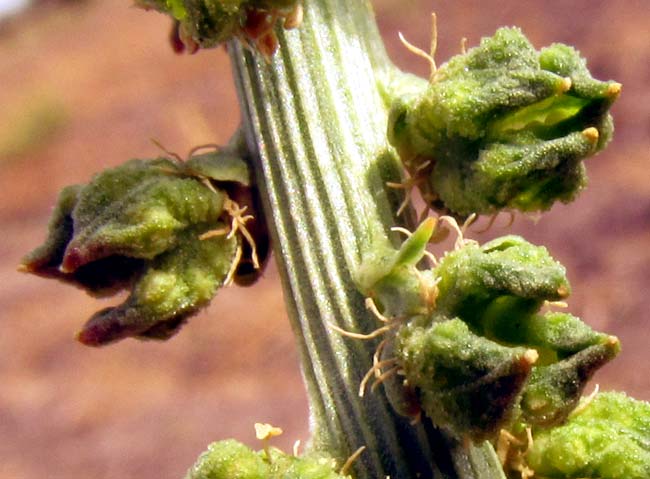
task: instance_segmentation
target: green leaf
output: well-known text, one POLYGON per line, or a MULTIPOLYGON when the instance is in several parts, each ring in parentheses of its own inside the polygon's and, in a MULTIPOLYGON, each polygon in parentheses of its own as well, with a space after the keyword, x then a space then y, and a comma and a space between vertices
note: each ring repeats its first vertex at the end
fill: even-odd
POLYGON ((378 305, 385 315, 390 316, 414 315, 427 311, 429 305, 422 305, 423 288, 434 284, 434 279, 429 271, 417 274, 416 265, 425 255, 427 245, 438 223, 432 217, 421 223, 417 229, 404 241, 398 250, 389 247, 383 243, 378 244, 365 255, 361 265, 355 272, 355 280, 360 291, 368 297, 377 300, 378 305))
POLYGON ((402 244, 398 251, 395 263, 395 267, 415 265, 424 257, 426 247, 433 234, 437 224, 436 220, 432 218, 428 218, 421 223, 418 227, 402 244))

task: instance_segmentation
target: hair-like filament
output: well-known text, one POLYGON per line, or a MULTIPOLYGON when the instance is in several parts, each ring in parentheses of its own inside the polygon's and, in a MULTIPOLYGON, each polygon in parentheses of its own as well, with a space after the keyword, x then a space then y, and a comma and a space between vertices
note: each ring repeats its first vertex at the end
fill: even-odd
POLYGON ((525 441, 516 437, 511 433, 504 429, 500 431, 497 441, 496 449, 497 455, 502 466, 507 466, 511 469, 520 473, 522 479, 529 479, 535 477, 535 472, 525 463, 525 456, 529 451, 533 444, 532 428, 527 426, 525 430, 526 436, 525 441))
MULTIPOLYGON (((236 202, 226 195, 223 207, 231 220, 230 227, 224 227, 210 230, 198 236, 200 240, 205 240, 213 237, 225 235, 228 240, 236 234, 240 232, 251 248, 251 260, 255 269, 259 269, 260 267, 256 244, 253 237, 246 227, 247 222, 254 219, 254 215, 244 215, 248 208, 247 206, 242 207, 236 202)), ((238 250, 236 256, 236 260, 232 265, 225 284, 230 284, 234 276, 234 272, 238 266, 243 254, 241 245, 238 245, 238 250)), ((214 149, 218 151, 222 148, 216 144, 209 143, 196 146, 190 149, 187 158, 189 159, 199 151, 205 149, 214 149)), ((167 149, 158 140, 152 139, 151 141, 166 154, 180 163, 186 163, 178 154, 167 149)), ((218 194, 210 179, 202 175, 193 173, 196 178, 213 193, 218 194)), ((167 172, 176 174, 184 172, 169 171, 167 172)))
POLYGON ((366 448, 366 446, 361 446, 350 456, 348 458, 338 473, 343 476, 347 476, 350 469, 354 463, 360 456, 366 448))
POLYGON ((231 218, 231 223, 229 229, 223 228, 208 231, 200 235, 199 239, 204 240, 209 238, 226 234, 227 239, 231 238, 239 231, 251 248, 251 257, 255 270, 260 268, 256 245, 253 237, 246 227, 247 222, 254 219, 254 215, 247 215, 243 214, 247 211, 248 206, 240 207, 237 203, 226 196, 224 203, 224 209, 231 218))
POLYGON ((386 182, 386 186, 390 188, 397 189, 401 189, 405 190, 405 197, 398 209, 395 216, 400 216, 406 208, 412 201, 412 193, 413 189, 423 183, 426 179, 426 175, 416 175, 414 176, 410 176, 402 182, 386 182))
POLYGON ((303 4, 298 3, 291 12, 290 12, 285 16, 283 25, 285 29, 293 29, 299 27, 302 23, 304 15, 304 11, 302 5, 303 4))
POLYGON ((388 370, 380 373, 379 377, 377 377, 371 386, 371 392, 372 392, 387 379, 391 378, 402 370, 401 365, 397 364, 388 370))
POLYGON ((292 455, 298 457, 299 455, 299 449, 301 445, 301 441, 302 440, 298 439, 294 442, 292 449, 292 455))
POLYGON ((437 18, 435 13, 431 13, 432 24, 430 49, 428 53, 407 41, 401 32, 398 33, 399 38, 404 47, 412 53, 424 59, 429 63, 430 69, 430 74, 429 81, 433 82, 437 69, 435 59, 435 55, 437 48, 437 18))
POLYGON ((348 331, 334 324, 335 323, 327 322, 329 327, 342 335, 355 339, 367 340, 376 338, 389 331, 397 326, 397 324, 388 324, 377 329, 371 332, 366 334, 362 333, 356 333, 348 331))
POLYGON ((509 228, 514 223, 515 217, 515 212, 510 210, 500 210, 495 212, 491 215, 487 225, 479 230, 474 230, 475 233, 478 234, 484 233, 491 229, 496 221, 496 220, 501 213, 506 213, 509 217, 509 221, 503 228, 509 228))
POLYGON ((384 374, 386 374, 381 372, 381 368, 389 366, 394 366, 391 370, 397 368, 398 370, 401 366, 397 365, 398 358, 392 358, 383 360, 373 364, 372 366, 366 373, 362 379, 359 386, 358 397, 364 397, 366 388, 368 383, 373 376, 377 377, 376 378, 371 389, 372 392, 376 387, 375 382, 378 385, 385 379, 384 374), (379 383, 376 381, 380 381, 379 383))
POLYGON ((599 384, 596 384, 593 391, 587 396, 581 399, 580 403, 578 405, 571 413, 572 416, 577 415, 584 411, 595 398, 599 391, 599 384))
POLYGON ((473 214, 469 215, 462 225, 459 226, 457 221, 454 217, 446 215, 438 217, 439 222, 444 222, 454 230, 457 234, 457 238, 453 247, 457 250, 468 244, 474 244, 478 243, 474 240, 466 239, 465 236, 468 228, 476 221, 477 217, 476 213, 471 213, 473 214))

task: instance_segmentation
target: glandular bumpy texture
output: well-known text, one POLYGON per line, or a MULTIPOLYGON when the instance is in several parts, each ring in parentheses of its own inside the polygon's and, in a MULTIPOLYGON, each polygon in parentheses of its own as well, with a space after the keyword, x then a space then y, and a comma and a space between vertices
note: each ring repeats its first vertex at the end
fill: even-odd
POLYGON ((66 187, 61 194, 49 224, 49 234, 44 244, 23 258, 21 267, 24 271, 55 278, 77 285, 94 295, 107 295, 122 289, 130 289, 130 294, 123 304, 96 312, 86 324, 77 337, 84 344, 97 346, 130 336, 145 338, 165 339, 174 334, 186 319, 208 303, 236 265, 240 240, 237 235, 228 235, 230 218, 224 206, 229 194, 221 187, 228 184, 249 185, 248 167, 242 159, 224 151, 197 155, 185 162, 161 158, 150 160, 134 160, 96 175, 88 184, 66 187), (202 237, 207 231, 220 231, 224 233, 202 237))
POLYGON ((502 237, 481 246, 472 241, 461 241, 455 250, 447 253, 432 269, 421 271, 416 266, 433 231, 430 219, 421 225, 399 250, 368 256, 357 274, 358 288, 399 325, 391 332, 389 349, 400 365, 404 384, 419 400, 421 410, 439 427, 461 440, 468 438, 475 441, 496 438, 500 430, 516 423, 531 426, 549 427, 562 423, 577 404, 587 382, 595 371, 618 353, 620 344, 615 337, 595 332, 573 315, 543 310, 544 303, 564 300, 571 291, 564 267, 552 258, 544 247, 536 246, 517 236, 502 237))
POLYGON ((608 110, 620 92, 621 85, 613 81, 603 82, 592 78, 583 59, 575 49, 558 43, 537 52, 518 28, 501 28, 491 37, 483 39, 479 46, 453 58, 439 68, 429 83, 396 98, 392 104, 388 130, 389 139, 399 152, 407 169, 414 175, 426 174, 425 198, 435 207, 463 216, 473 213, 491 213, 504 209, 531 211, 547 210, 556 201, 567 202, 572 200, 587 183, 583 160, 604 148, 612 137, 613 125, 608 110))
POLYGON ((288 455, 275 448, 257 452, 234 440, 223 440, 209 445, 208 450, 201 455, 194 466, 187 473, 184 479, 345 479, 350 477, 335 471, 335 462, 330 458, 315 455, 301 456, 288 455))

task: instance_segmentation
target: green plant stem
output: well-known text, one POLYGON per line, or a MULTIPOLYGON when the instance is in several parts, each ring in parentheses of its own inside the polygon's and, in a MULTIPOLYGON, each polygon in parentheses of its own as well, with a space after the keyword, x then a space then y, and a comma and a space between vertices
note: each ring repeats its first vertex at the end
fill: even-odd
POLYGON ((363 252, 391 239, 390 227, 399 223, 394 216, 399 198, 384 185, 389 180, 400 180, 398 161, 386 142, 386 110, 377 88, 379 77, 391 71, 369 4, 362 0, 313 0, 306 2, 304 22, 300 28, 280 35, 280 49, 269 63, 233 42, 230 47, 247 141, 256 157, 254 167, 270 228, 292 325, 298 342, 310 403, 313 429, 312 446, 343 460, 360 446, 368 447, 352 470, 356 479, 431 477, 503 478, 490 446, 463 448, 424 423, 415 428, 394 413, 380 388, 360 399, 357 393, 362 376, 371 365, 377 340, 365 341, 344 337, 329 326, 329 322, 350 331, 369 332, 381 325, 365 308, 364 300, 353 283, 351 274, 359 265, 363 252))

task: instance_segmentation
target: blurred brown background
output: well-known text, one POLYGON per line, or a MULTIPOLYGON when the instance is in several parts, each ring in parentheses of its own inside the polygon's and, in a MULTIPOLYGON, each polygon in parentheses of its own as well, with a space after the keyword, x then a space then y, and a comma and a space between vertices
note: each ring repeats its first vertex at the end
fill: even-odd
MULTIPOLYGON (((308 435, 307 406, 275 268, 272 264, 259 284, 251 288, 222 291, 213 306, 195 318, 173 340, 162 344, 127 340, 104 349, 84 348, 72 336, 87 317, 107 304, 68 287, 14 272, 22 255, 43 241, 48 214, 59 189, 68 184, 87 181, 92 173, 130 158, 158 155, 151 138, 182 154, 195 144, 226 141, 238 123, 238 111, 226 54, 222 49, 175 57, 166 42, 169 24, 163 16, 130 8, 128 2, 115 0, 76 2, 42 2, 22 15, 0 23, 0 282, 0 478, 179 478, 210 441, 231 436, 254 444, 253 421, 269 421, 286 429, 276 444, 285 447, 308 435)), ((427 64, 410 54, 396 41, 399 30, 413 43, 426 46, 429 40, 429 11, 437 11, 439 20, 439 63, 458 51, 461 37, 468 37, 470 47, 501 25, 520 25, 537 47, 557 41, 573 44, 587 57, 594 76, 623 82, 623 94, 614 109, 617 131, 608 151, 589 161, 591 186, 574 204, 556 207, 537 222, 518 216, 512 230, 546 246, 567 266, 574 290, 569 311, 620 337, 625 351, 596 378, 603 389, 622 389, 650 401, 648 312, 650 305, 650 17, 647 0, 457 1, 376 0, 375 5, 391 56, 404 68, 426 75, 427 64)), ((505 218, 489 234, 504 233, 505 218)))

